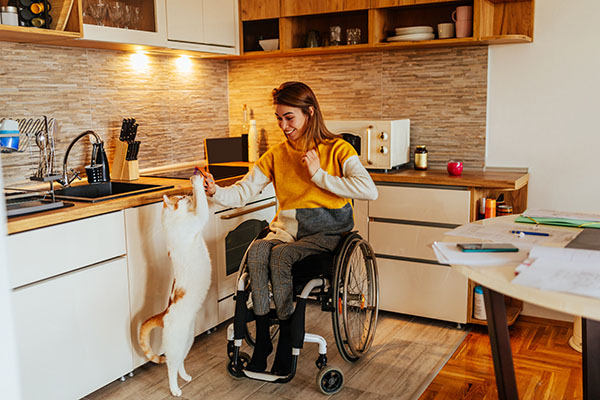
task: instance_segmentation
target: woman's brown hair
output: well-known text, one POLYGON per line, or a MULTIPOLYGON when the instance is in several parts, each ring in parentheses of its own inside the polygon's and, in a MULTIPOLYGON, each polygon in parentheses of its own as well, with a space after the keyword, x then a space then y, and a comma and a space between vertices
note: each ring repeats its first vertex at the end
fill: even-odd
POLYGON ((300 108, 307 119, 307 124, 306 129, 302 138, 302 147, 305 152, 321 143, 338 137, 326 128, 324 121, 318 102, 314 93, 309 86, 301 82, 296 82, 290 81, 282 84, 277 88, 272 90, 273 102, 274 105, 284 105, 292 107, 300 108), (311 106, 314 110, 311 116, 311 106))

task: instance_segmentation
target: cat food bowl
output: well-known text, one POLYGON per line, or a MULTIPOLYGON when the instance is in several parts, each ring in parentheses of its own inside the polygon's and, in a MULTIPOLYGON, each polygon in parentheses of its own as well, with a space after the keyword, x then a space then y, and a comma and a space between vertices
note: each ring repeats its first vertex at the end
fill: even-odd
POLYGON ((447 171, 450 175, 455 176, 460 176, 463 170, 463 162, 459 161, 450 160, 447 164, 447 171))
POLYGON ((264 51, 268 51, 277 50, 278 48, 279 43, 279 39, 275 38, 277 39, 267 39, 259 40, 259 43, 261 47, 264 51))

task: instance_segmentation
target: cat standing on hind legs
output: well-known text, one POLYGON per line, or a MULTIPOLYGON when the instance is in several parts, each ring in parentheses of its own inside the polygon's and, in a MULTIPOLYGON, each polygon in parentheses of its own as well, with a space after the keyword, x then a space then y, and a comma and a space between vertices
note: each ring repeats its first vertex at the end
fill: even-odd
POLYGON ((203 229, 209 217, 208 205, 203 186, 203 178, 195 174, 191 179, 193 186, 193 196, 174 196, 170 198, 165 195, 162 213, 162 223, 166 240, 166 245, 174 272, 174 279, 167 308, 162 312, 146 320, 140 328, 139 343, 147 358, 156 363, 166 362, 171 393, 175 396, 181 396, 182 392, 177 383, 177 374, 189 382, 192 378, 185 370, 184 361, 193 343, 195 318, 205 299, 211 284, 211 264, 208 251, 203 238, 203 229), (150 331, 158 327, 163 327, 163 340, 164 356, 155 355, 150 346, 150 331))

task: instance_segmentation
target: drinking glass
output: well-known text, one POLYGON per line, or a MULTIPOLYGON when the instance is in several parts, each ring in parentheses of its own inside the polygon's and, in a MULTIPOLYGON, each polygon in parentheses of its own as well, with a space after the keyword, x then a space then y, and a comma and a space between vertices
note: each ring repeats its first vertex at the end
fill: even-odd
POLYGON ((109 17, 114 27, 118 28, 122 27, 122 20, 124 15, 124 11, 125 5, 122 1, 115 1, 108 4, 108 11, 109 17))
POLYGON ((350 45, 359 44, 361 40, 361 30, 358 28, 351 28, 346 30, 347 38, 347 45, 350 45))
POLYGON ((104 26, 103 19, 105 18, 107 11, 107 5, 105 0, 90 0, 88 4, 88 9, 92 17, 96 22, 96 24, 100 26, 104 26))
POLYGON ((124 8, 124 12, 122 20, 123 23, 122 26, 125 29, 129 29, 132 23, 132 6, 125 4, 124 8))
POLYGON ((133 7, 132 11, 131 20, 131 25, 133 29, 138 29, 140 28, 141 20, 141 11, 140 7, 136 6, 137 7, 133 7))

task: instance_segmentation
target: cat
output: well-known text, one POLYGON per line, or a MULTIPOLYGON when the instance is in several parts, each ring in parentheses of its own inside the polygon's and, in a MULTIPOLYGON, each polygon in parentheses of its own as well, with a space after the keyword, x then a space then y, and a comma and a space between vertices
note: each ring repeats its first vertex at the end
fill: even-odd
POLYGON ((173 395, 179 397, 182 393, 177 381, 177 373, 188 383, 192 378, 184 369, 184 360, 190 350, 194 337, 194 327, 196 316, 206 297, 211 283, 211 261, 202 233, 209 217, 208 205, 203 186, 203 177, 195 174, 191 179, 193 190, 193 196, 163 196, 162 223, 165 234, 167 251, 173 267, 174 278, 167 308, 162 312, 146 320, 140 328, 139 339, 140 346, 149 360, 156 363, 166 362, 167 366, 170 390, 173 395), (163 327, 163 340, 164 356, 157 356, 150 347, 150 331, 158 327, 163 327))

